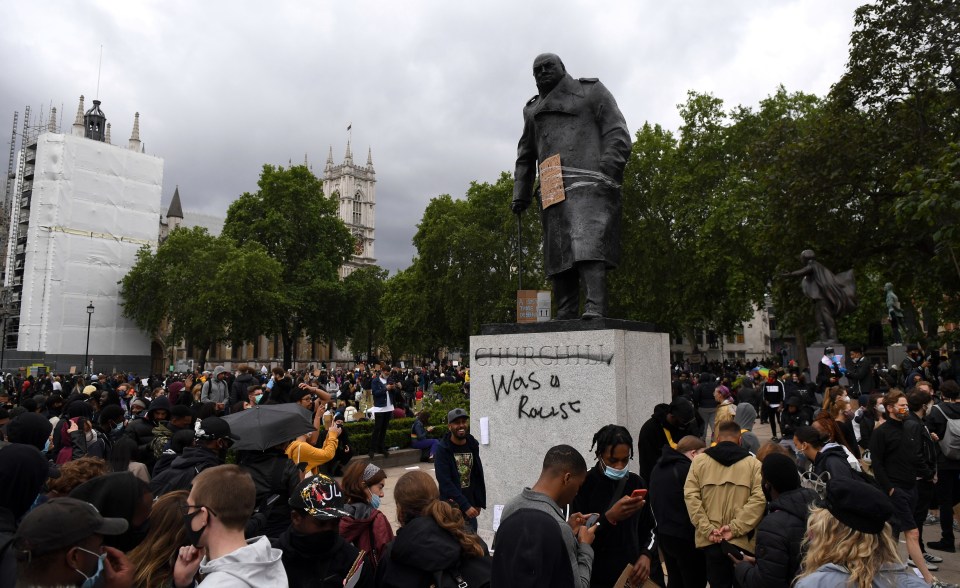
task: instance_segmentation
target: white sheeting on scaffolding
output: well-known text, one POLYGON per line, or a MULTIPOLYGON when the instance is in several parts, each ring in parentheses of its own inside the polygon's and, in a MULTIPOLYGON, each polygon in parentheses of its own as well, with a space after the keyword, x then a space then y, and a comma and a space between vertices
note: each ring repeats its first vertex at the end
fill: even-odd
POLYGON ((81 355, 85 352, 88 315, 86 309, 91 300, 95 308, 90 331, 90 355, 150 355, 150 337, 122 315, 118 283, 135 263, 138 250, 145 244, 156 249, 162 186, 163 160, 121 147, 70 135, 46 133, 39 136, 27 242, 18 350, 81 355))

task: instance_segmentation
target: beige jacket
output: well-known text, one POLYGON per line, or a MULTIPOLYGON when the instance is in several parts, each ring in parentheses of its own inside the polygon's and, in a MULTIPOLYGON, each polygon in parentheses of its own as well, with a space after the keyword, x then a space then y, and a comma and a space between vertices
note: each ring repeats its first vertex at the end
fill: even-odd
POLYGON ((744 449, 731 442, 721 442, 694 459, 684 485, 684 498, 690 519, 696 530, 695 540, 697 548, 711 545, 709 538, 712 531, 728 525, 733 535, 730 542, 753 553, 755 539, 752 531, 757 527, 765 511, 766 502, 761 485, 761 464, 756 458, 744 449))

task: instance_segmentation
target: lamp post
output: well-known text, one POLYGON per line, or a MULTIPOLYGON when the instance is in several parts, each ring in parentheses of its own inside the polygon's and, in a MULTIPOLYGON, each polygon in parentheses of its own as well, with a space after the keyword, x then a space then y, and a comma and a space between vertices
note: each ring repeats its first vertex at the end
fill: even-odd
POLYGON ((89 355, 89 349, 90 333, 92 318, 95 308, 91 301, 89 305, 85 308, 88 315, 88 322, 85 354, 84 367, 83 372, 86 373, 89 365, 88 357, 89 355))

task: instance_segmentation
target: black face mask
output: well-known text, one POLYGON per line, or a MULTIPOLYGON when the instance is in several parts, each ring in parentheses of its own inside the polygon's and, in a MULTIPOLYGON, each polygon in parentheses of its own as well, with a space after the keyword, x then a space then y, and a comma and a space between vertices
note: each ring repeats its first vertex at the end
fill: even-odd
POLYGON ((207 527, 206 524, 198 530, 194 531, 191 526, 193 518, 201 512, 199 508, 194 512, 183 516, 185 529, 185 539, 188 544, 198 548, 200 547, 199 543, 204 532, 207 527))
POLYGON ((291 529, 290 534, 290 539, 291 547, 303 553, 316 554, 327 553, 332 549, 339 535, 338 530, 325 531, 309 534, 302 534, 291 529))

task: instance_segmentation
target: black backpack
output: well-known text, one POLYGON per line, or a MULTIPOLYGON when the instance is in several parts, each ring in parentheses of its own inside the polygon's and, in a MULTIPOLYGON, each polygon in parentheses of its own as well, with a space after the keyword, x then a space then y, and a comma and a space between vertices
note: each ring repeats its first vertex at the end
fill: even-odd
POLYGON ((492 560, 490 556, 485 555, 481 557, 462 558, 456 566, 434 573, 430 588, 489 588, 492 571, 492 560))

